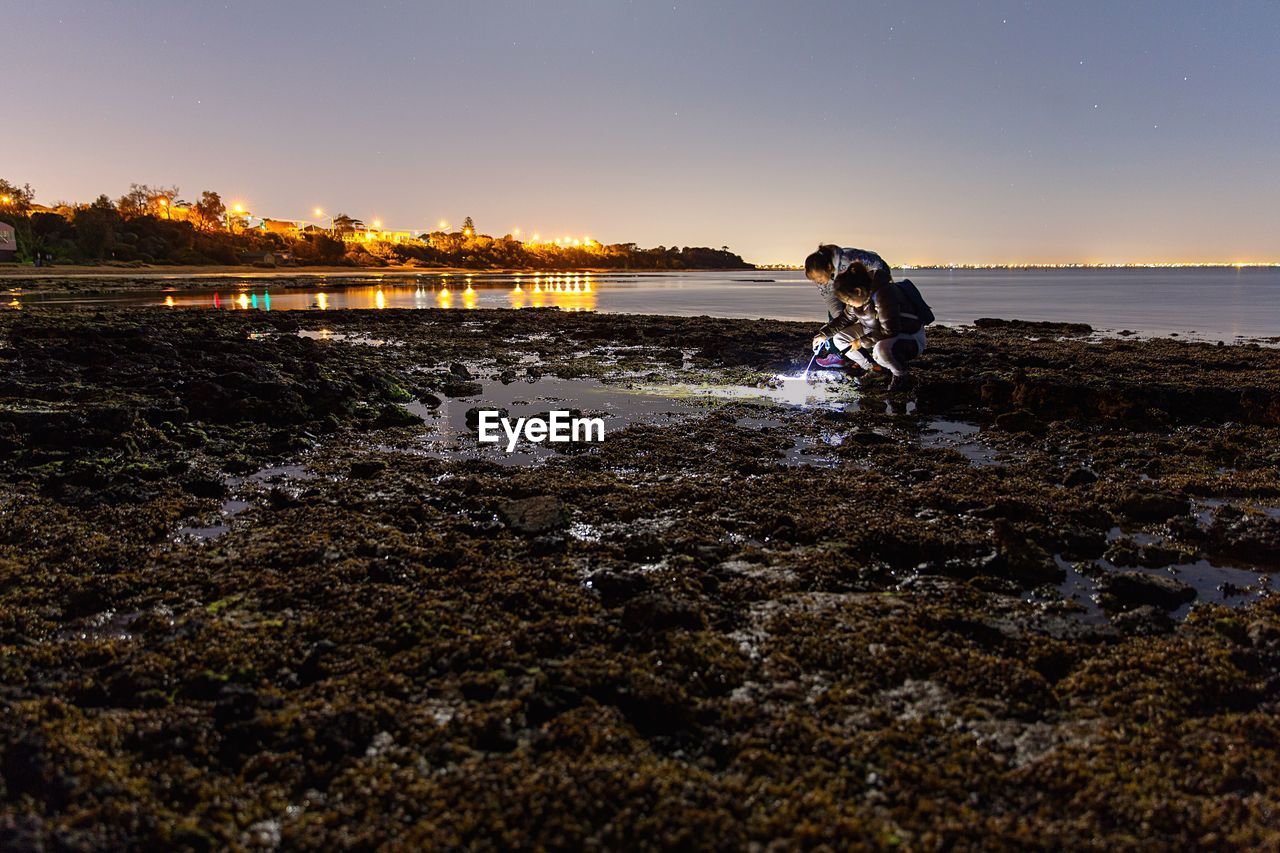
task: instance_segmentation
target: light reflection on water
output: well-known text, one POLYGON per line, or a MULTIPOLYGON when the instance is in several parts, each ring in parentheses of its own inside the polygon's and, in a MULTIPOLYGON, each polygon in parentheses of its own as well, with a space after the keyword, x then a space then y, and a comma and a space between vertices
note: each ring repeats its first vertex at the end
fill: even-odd
MULTIPOLYGON (((92 293, 16 292, 8 306, 102 304, 242 309, 240 294, 248 294, 249 309, 270 310, 365 308, 484 308, 545 307, 618 313, 807 320, 824 319, 823 303, 799 271, 671 272, 612 271, 551 273, 363 272, 312 274, 282 270, 275 273, 249 273, 230 276, 150 275, 155 289, 92 293), (192 289, 173 290, 175 282, 192 289)), ((1083 323, 1114 332, 1126 329, 1149 335, 1178 334, 1201 339, 1266 338, 1278 334, 1274 318, 1280 315, 1280 268, 1189 268, 1181 269, 966 270, 926 269, 900 271, 919 285, 941 324, 967 324, 980 317, 1083 323), (1213 294, 1214 310, 1205 311, 1206 294, 1213 294)))
POLYGON ((291 290, 223 292, 167 292, 160 303, 172 308, 204 307, 229 310, 370 309, 401 308, 532 308, 554 307, 566 311, 592 311, 597 309, 597 285, 591 273, 557 275, 532 274, 515 276, 511 282, 476 281, 474 276, 438 276, 412 284, 355 285, 322 291, 291 290))

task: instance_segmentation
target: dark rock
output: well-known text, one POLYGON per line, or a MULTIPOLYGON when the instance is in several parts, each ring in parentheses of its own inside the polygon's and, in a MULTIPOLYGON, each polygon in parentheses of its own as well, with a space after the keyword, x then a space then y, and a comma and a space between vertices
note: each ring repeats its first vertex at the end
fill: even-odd
POLYGON ((1123 496, 1117 504, 1117 511, 1126 518, 1141 521, 1163 521, 1174 516, 1187 514, 1190 510, 1190 501, 1184 497, 1166 493, 1139 491, 1131 491, 1123 496))
POLYGON ((219 477, 203 474, 192 474, 183 479, 182 487, 187 493, 200 498, 223 498, 228 491, 225 481, 219 477))
POLYGON ((561 502, 556 497, 544 495, 522 499, 507 501, 499 508, 499 512, 510 528, 521 533, 538 534, 564 527, 567 521, 561 502))
POLYGON ((384 471, 387 467, 385 462, 375 459, 358 460, 351 463, 349 470, 349 476, 354 479, 371 479, 384 471))
POLYGON ((1099 584, 1103 594, 1104 603, 1115 609, 1128 609, 1148 605, 1167 610, 1174 610, 1183 604, 1194 600, 1197 596, 1194 588, 1171 577, 1134 571, 1109 573, 1102 577, 1099 584))
POLYGON ((270 488, 267 497, 268 505, 275 510, 279 510, 299 506, 301 502, 287 491, 277 486, 270 488))
POLYGON ((846 437, 842 443, 850 443, 865 446, 883 445, 892 443, 894 439, 888 436, 878 432, 867 430, 852 433, 846 437))
POLYGON ((1280 518, 1254 513, 1245 514, 1234 507, 1226 506, 1216 512, 1208 533, 1209 540, 1206 546, 1206 550, 1263 565, 1280 565, 1280 518))
POLYGON ((609 569, 600 569, 587 577, 586 585, 597 592, 606 607, 615 607, 648 590, 650 585, 643 576, 609 569))
POLYGON ((700 608, 694 603, 657 592, 652 592, 641 595, 627 603, 623 612, 622 625, 629 630, 641 632, 649 631, 660 632, 677 629, 698 630, 705 627, 705 618, 700 608))
POLYGON ((1063 479, 1063 484, 1070 487, 1077 487, 1092 484, 1098 480, 1097 474, 1089 468, 1083 467, 1078 467, 1069 472, 1063 479))
POLYGON ((1032 586, 1044 583, 1057 583, 1065 578, 1065 572, 1045 549, 1025 536, 1011 524, 1000 519, 992 530, 996 547, 996 557, 983 567, 986 573, 1009 577, 1032 586))
POLYGON ((1112 621, 1116 628, 1130 636, 1154 636, 1164 634, 1173 630, 1174 622, 1165 610, 1149 605, 1141 605, 1115 614, 1112 621))
POLYGON ((481 383, 474 381, 459 380, 449 380, 442 386, 442 393, 447 397, 457 398, 462 397, 477 396, 482 393, 483 389, 481 383))
POLYGON ((440 406, 443 401, 441 397, 429 391, 422 391, 417 394, 418 401, 430 408, 436 408, 440 406))
POLYGON ((483 411, 497 411, 500 418, 505 418, 509 417, 509 411, 504 408, 494 410, 492 407, 472 407, 465 412, 465 423, 468 428, 472 430, 477 430, 479 425, 480 416, 483 411))
POLYGON ((463 380, 471 380, 474 378, 472 374, 466 366, 460 363, 455 363, 450 364, 449 373, 453 376, 463 380))
POLYGON ((1055 333, 1063 335, 1085 335, 1093 333, 1093 329, 1090 325, 1083 323, 1076 323, 1045 321, 1031 321, 1015 319, 987 318, 979 318, 974 321, 974 326, 981 329, 1000 329, 1021 330, 1042 333, 1055 333))
POLYGON ((1043 431, 1044 427, 1043 420, 1029 411, 1020 409, 1015 411, 1002 413, 995 418, 994 425, 998 429, 1006 432, 1023 433, 1034 433, 1043 431))

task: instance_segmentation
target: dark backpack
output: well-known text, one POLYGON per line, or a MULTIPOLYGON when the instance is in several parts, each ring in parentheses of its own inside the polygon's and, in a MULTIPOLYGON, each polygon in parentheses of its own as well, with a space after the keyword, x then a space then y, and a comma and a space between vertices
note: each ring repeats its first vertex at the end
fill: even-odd
POLYGON ((901 289, 914 309, 922 326, 932 324, 936 318, 933 311, 924 299, 918 288, 908 279, 904 279, 896 283, 901 289))

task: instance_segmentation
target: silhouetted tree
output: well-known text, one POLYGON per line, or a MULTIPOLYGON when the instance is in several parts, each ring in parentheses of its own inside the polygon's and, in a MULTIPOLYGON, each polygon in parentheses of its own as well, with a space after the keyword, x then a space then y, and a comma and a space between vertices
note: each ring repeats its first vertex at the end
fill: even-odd
POLYGON ((89 259, 103 259, 112 255, 117 244, 122 220, 112 201, 105 195, 100 195, 93 203, 76 211, 74 222, 76 234, 76 242, 82 257, 89 259))
POLYGON ((191 218, 196 227, 205 231, 213 231, 221 228, 226 212, 226 208, 218 193, 206 190, 202 192, 200 200, 191 208, 192 214, 191 218))
POLYGON ((146 215, 159 216, 168 216, 167 208, 178 195, 178 187, 152 187, 148 185, 132 183, 128 191, 116 203, 117 210, 124 219, 131 219, 146 215))
POLYGON ((344 235, 352 233, 356 230, 366 228, 363 221, 349 216, 341 212, 332 219, 334 235, 340 238, 344 235))

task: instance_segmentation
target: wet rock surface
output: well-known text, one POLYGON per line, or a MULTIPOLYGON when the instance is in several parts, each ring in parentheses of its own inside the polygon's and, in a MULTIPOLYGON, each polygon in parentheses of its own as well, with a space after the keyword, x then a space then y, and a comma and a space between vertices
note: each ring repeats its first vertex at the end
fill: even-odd
POLYGON ((1085 331, 1003 323, 932 332, 913 397, 850 392, 843 405, 793 406, 728 394, 683 402, 679 419, 637 418, 599 444, 561 449, 524 466, 422 452, 447 409, 498 386, 535 396, 541 377, 758 389, 804 367, 805 324, 521 311, 314 312, 280 315, 140 310, 7 312, 0 317, 0 848, 426 847, 845 846, 1273 847, 1280 788, 1280 598, 1271 594, 1280 499, 1280 351, 1082 337, 1085 331), (397 343, 380 348, 338 338, 338 332, 397 343), (952 445, 928 438, 947 422, 952 445))

